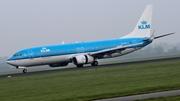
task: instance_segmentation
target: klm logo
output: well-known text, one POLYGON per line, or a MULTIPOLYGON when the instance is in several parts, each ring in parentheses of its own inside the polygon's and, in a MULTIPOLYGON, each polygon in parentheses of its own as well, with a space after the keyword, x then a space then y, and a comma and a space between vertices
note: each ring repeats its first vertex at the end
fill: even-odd
POLYGON ((43 46, 42 50, 39 51, 44 52, 50 52, 50 49, 48 49, 44 47, 43 46))
POLYGON ((82 57, 81 60, 84 61, 86 60, 85 57, 82 57))
POLYGON ((138 29, 150 29, 150 24, 147 24, 147 21, 143 20, 142 22, 141 20, 141 25, 138 25, 138 29))

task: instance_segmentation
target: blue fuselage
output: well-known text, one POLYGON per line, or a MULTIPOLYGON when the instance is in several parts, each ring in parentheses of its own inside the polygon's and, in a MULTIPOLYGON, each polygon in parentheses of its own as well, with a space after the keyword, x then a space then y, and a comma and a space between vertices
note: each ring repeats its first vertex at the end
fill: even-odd
POLYGON ((144 41, 142 40, 148 39, 146 38, 126 38, 124 39, 103 40, 101 41, 85 42, 82 42, 66 44, 53 45, 49 46, 43 46, 31 48, 29 48, 16 52, 13 56, 8 59, 8 61, 15 60, 27 59, 34 58, 45 57, 61 55, 74 54, 84 53, 88 53, 102 50, 107 49, 113 48, 121 45, 122 46, 134 44, 139 43, 141 43, 143 44, 141 44, 129 47, 129 48, 138 47, 143 47, 149 44, 150 42, 142 43, 144 41))

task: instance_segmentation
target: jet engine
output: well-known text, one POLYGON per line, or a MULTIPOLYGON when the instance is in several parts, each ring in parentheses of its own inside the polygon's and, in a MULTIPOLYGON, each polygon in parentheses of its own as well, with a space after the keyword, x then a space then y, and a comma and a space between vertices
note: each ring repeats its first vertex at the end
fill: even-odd
POLYGON ((94 57, 93 57, 89 55, 85 55, 81 54, 83 55, 78 55, 74 56, 72 60, 75 65, 82 64, 88 64, 93 62, 94 61, 94 57))

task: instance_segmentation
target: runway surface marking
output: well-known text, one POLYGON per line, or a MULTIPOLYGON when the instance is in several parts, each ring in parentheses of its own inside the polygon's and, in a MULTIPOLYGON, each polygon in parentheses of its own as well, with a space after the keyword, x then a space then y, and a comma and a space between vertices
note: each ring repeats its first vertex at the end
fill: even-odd
POLYGON ((173 91, 168 91, 160 92, 145 94, 136 95, 121 97, 113 98, 98 100, 93 100, 96 101, 129 101, 140 100, 152 98, 166 97, 171 96, 175 96, 180 95, 180 90, 171 90, 173 91))

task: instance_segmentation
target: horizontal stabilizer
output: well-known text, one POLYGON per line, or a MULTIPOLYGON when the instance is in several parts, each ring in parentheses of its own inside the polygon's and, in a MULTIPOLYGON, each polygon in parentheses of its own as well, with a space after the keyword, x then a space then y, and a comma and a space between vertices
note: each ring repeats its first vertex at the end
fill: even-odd
POLYGON ((175 34, 174 32, 172 33, 170 33, 163 35, 155 37, 153 38, 156 39, 163 37, 170 35, 175 34))

